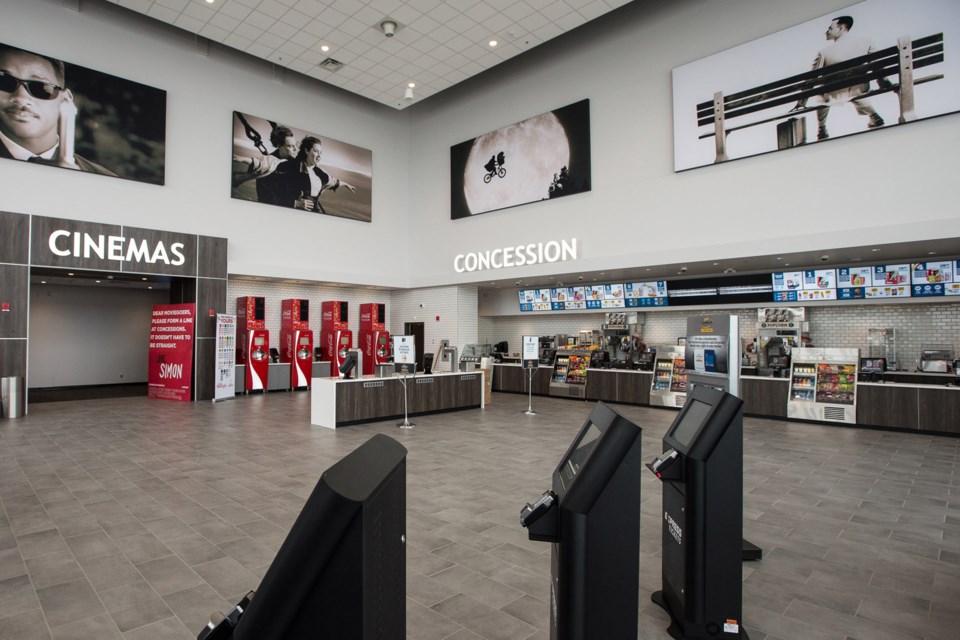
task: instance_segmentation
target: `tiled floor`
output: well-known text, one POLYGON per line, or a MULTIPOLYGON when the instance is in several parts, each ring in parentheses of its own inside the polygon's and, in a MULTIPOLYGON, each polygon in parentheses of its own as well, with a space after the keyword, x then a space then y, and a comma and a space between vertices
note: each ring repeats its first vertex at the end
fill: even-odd
MULTIPOLYGON (((128 398, 33 405, 27 417, 0 424, 0 640, 38 638, 156 640, 194 638, 212 610, 227 610, 245 591, 255 588, 321 472, 375 433, 388 433, 408 447, 408 639, 413 640, 546 640, 549 545, 528 541, 518 522, 519 508, 548 488, 551 471, 592 405, 568 400, 534 398, 535 417, 524 416, 525 396, 497 394, 488 409, 416 418, 413 431, 397 430, 394 421, 332 431, 310 427, 308 393, 276 393, 217 404, 189 404, 128 398)), ((744 618, 752 640, 955 640, 960 637, 960 439, 747 419, 745 427, 745 537, 765 549, 763 562, 744 564, 744 618)), ((660 487, 652 474, 643 475, 639 638, 666 640, 666 616, 648 598, 659 587, 660 487)), ((653 458, 674 412, 621 406, 616 408, 644 428, 644 458, 653 458)))

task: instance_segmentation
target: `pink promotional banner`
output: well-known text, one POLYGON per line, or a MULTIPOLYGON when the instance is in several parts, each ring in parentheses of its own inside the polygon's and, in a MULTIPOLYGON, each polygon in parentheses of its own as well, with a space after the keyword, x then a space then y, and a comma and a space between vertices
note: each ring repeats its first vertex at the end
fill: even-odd
POLYGON ((192 369, 194 345, 194 332, 196 308, 194 303, 187 304, 155 305, 152 312, 149 353, 148 397, 188 402, 191 398, 192 369))

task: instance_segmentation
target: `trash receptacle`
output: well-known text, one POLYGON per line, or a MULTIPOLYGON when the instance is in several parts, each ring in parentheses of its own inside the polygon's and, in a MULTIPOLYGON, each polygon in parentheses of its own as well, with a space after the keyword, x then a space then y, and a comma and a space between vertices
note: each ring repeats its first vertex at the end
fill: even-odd
POLYGON ((22 417, 25 413, 25 397, 23 379, 22 377, 2 377, 0 380, 0 418, 6 419, 22 417))

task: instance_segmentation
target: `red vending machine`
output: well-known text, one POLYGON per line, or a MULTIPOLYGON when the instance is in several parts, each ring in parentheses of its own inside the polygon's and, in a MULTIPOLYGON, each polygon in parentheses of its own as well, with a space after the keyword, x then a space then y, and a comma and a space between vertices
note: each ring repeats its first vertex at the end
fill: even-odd
POLYGON ((237 364, 244 365, 244 391, 266 391, 268 378, 269 362, 269 334, 265 327, 265 301, 264 297, 244 296, 237 298, 237 364))
POLYGON ((320 360, 330 362, 330 373, 332 377, 339 377, 339 367, 343 363, 349 349, 353 347, 352 333, 348 328, 348 303, 344 301, 323 301, 322 310, 320 343, 322 355, 320 360))
POLYGON ((360 329, 359 333, 360 347, 363 352, 363 375, 375 375, 377 365, 386 363, 390 355, 390 339, 389 332, 385 330, 385 304, 370 303, 360 305, 360 329))
POLYGON ((301 299, 284 299, 282 303, 280 361, 290 364, 290 389, 310 388, 312 375, 313 351, 313 333, 309 328, 309 301, 301 299))

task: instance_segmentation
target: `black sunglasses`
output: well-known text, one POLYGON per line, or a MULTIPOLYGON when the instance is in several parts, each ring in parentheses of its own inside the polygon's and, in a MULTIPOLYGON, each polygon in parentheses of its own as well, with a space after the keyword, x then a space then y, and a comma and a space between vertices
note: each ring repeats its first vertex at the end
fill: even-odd
POLYGON ((4 71, 0 71, 0 91, 13 94, 21 84, 30 95, 41 100, 51 100, 57 97, 64 88, 54 84, 38 80, 22 80, 4 71))

